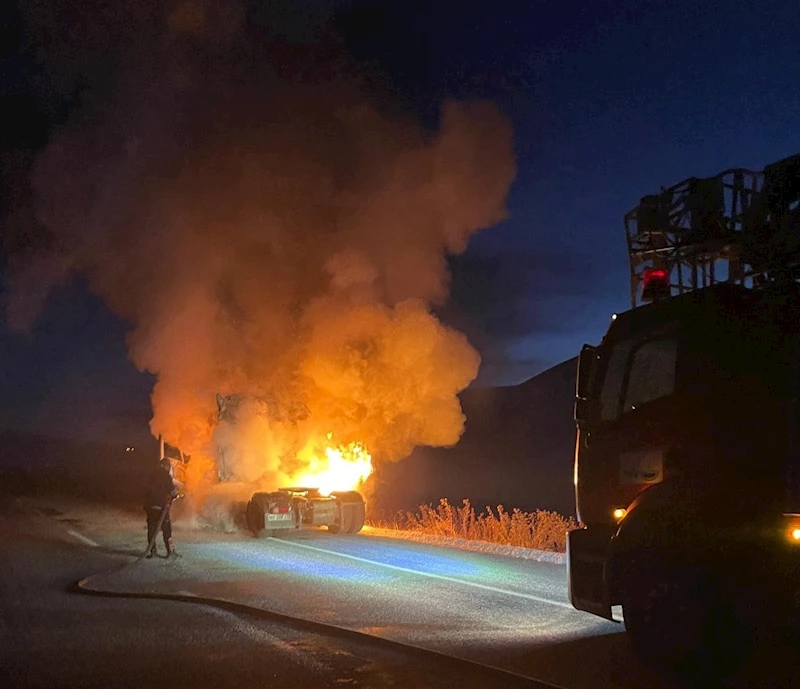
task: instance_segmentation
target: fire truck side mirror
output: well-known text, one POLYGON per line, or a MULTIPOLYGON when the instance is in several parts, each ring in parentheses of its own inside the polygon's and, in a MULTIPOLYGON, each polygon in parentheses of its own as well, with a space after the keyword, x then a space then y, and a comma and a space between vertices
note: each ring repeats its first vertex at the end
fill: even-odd
POLYGON ((576 394, 574 410, 574 419, 580 425, 587 420, 588 414, 590 387, 590 383, 594 366, 597 359, 597 349, 590 345, 584 345, 578 358, 578 367, 576 381, 576 394))

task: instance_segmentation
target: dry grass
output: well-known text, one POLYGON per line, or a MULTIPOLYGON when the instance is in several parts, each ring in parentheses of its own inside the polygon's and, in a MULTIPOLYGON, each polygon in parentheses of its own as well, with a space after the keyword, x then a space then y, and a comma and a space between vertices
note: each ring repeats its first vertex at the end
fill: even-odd
POLYGON ((566 549, 566 533, 578 526, 574 519, 550 511, 523 512, 516 508, 508 513, 501 504, 494 510, 489 506, 484 513, 477 514, 469 500, 465 499, 461 507, 452 506, 447 499, 442 499, 435 508, 431 505, 421 505, 417 513, 401 512, 389 518, 372 517, 368 523, 376 527, 419 532, 426 534, 480 541, 563 553, 566 549))

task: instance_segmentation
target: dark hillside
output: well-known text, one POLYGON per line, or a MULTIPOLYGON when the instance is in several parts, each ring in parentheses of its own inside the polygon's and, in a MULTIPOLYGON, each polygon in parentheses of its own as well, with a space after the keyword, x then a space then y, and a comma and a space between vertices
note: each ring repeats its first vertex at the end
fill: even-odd
POLYGON ((100 501, 139 506, 145 476, 158 452, 158 442, 154 440, 127 453, 124 445, 77 441, 69 438, 59 438, 20 432, 0 431, 0 489, 3 493, 34 494, 50 493, 73 495, 100 501))
POLYGON ((466 432, 457 446, 447 449, 422 448, 397 465, 382 468, 375 500, 379 507, 390 510, 415 508, 418 504, 435 502, 444 497, 457 504, 468 497, 477 508, 500 504, 508 508, 555 510, 564 514, 574 514, 572 474, 575 428, 572 416, 576 360, 571 359, 550 369, 519 385, 501 388, 466 390, 461 397, 467 420, 466 432))

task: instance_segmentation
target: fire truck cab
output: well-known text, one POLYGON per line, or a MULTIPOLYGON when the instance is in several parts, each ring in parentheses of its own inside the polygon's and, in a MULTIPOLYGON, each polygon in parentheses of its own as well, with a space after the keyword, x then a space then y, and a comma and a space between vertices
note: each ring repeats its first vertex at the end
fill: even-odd
POLYGON ((720 285, 617 315, 599 347, 584 347, 580 359, 576 413, 578 425, 575 478, 578 518, 584 527, 568 534, 569 595, 574 607, 611 619, 613 606, 622 605, 626 627, 637 649, 647 655, 678 656, 728 643, 733 621, 746 633, 759 621, 795 609, 800 591, 800 461, 798 434, 800 387, 800 286, 791 282, 759 293, 739 286, 720 285))

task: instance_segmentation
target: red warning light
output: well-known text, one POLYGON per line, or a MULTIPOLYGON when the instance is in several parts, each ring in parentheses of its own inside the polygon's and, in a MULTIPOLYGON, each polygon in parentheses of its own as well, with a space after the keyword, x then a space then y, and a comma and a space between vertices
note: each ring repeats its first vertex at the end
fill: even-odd
POLYGON ((647 283, 651 280, 667 280, 667 274, 666 270, 659 268, 653 268, 651 269, 646 269, 644 272, 644 282, 647 283))
POLYGON ((670 296, 670 288, 667 270, 660 268, 652 268, 644 270, 642 281, 643 286, 642 297, 642 301, 654 301, 666 298, 670 296))

